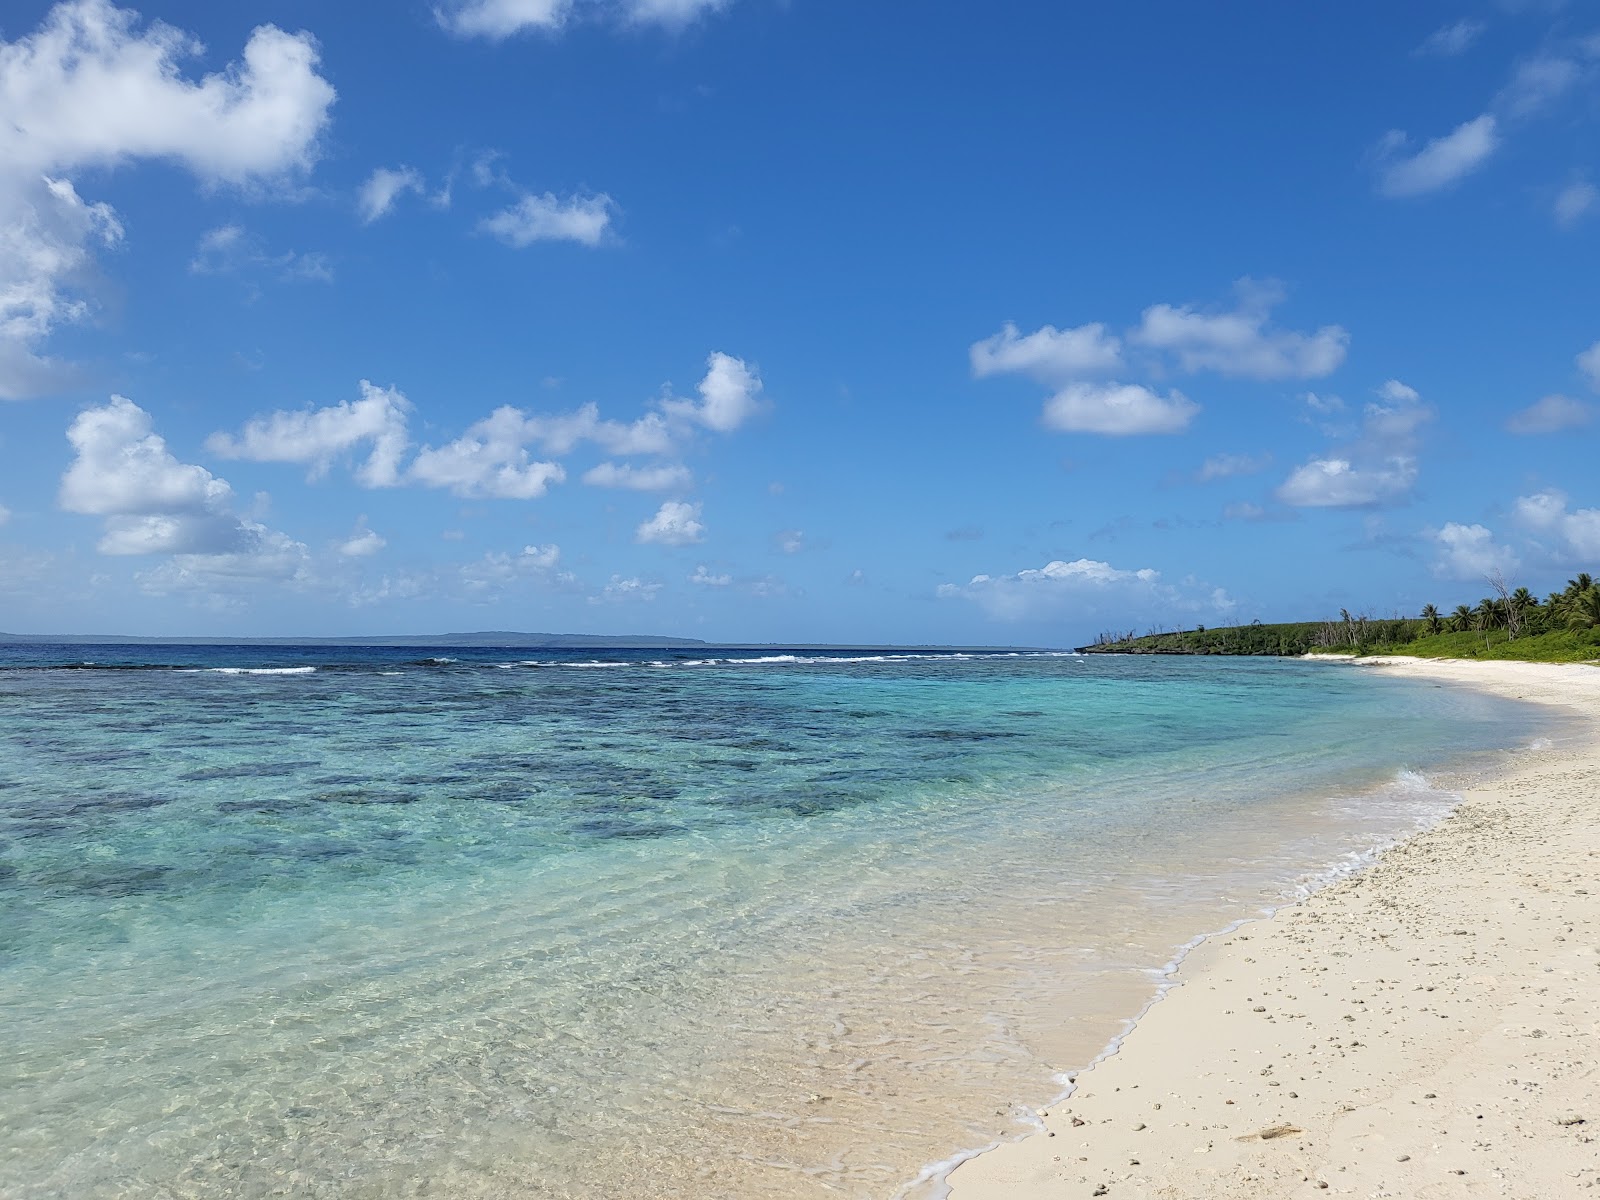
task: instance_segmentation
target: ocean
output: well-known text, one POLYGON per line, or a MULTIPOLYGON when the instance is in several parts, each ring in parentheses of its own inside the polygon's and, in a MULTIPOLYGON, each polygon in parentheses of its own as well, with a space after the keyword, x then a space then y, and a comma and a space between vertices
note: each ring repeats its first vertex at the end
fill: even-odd
POLYGON ((940 1162, 1014 1135, 1148 1003, 1194 938, 1284 902, 1447 811, 1458 782, 1549 731, 1551 718, 1495 697, 1298 660, 1090 657, 1065 654, 48 646, 0 648, 0 1195, 20 1198, 179 1197, 930 1197, 940 1194, 940 1162))

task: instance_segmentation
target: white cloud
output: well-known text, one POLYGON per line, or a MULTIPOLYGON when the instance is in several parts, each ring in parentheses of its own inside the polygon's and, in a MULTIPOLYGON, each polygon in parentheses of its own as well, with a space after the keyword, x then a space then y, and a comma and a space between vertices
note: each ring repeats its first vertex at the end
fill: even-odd
POLYGON ((1600 198, 1600 189, 1585 181, 1576 181, 1563 188, 1557 195, 1553 205, 1553 214, 1558 225, 1565 229, 1570 229, 1595 208, 1600 198))
POLYGON ((137 577, 141 589, 156 596, 191 591, 218 601, 231 596, 247 596, 256 592, 262 583, 305 584, 311 579, 308 547, 282 533, 247 519, 240 521, 238 545, 227 551, 208 553, 179 553, 137 577))
POLYGON ((122 396, 114 396, 107 405, 82 411, 67 430, 75 456, 62 478, 58 499, 63 510, 105 517, 99 552, 115 556, 165 554, 178 556, 140 583, 150 591, 200 587, 225 579, 297 577, 305 569, 305 546, 231 511, 232 487, 199 465, 180 462, 154 430, 149 413, 122 396))
POLYGON ((1460 19, 1433 32, 1414 52, 1417 56, 1430 56, 1449 57, 1461 54, 1477 41, 1487 27, 1482 20, 1460 19))
POLYGON ((1433 411, 1413 388, 1393 378, 1376 390, 1380 399, 1365 406, 1361 435, 1353 444, 1343 450, 1317 457, 1294 469, 1275 493, 1281 501, 1299 507, 1355 508, 1376 506, 1401 499, 1414 485, 1419 471, 1415 453, 1420 427, 1433 418, 1433 411))
POLYGON ((363 223, 369 224, 386 215, 400 196, 408 192, 424 193, 426 185, 423 176, 414 168, 403 166, 399 168, 376 168, 360 188, 357 199, 358 212, 363 223))
POLYGON ((91 274, 94 260, 91 245, 113 246, 120 242, 124 230, 108 204, 84 202, 70 181, 40 176, 33 179, 8 179, 0 166, 0 399, 16 399, 47 392, 68 373, 62 365, 39 355, 37 349, 57 326, 84 321, 93 310, 89 301, 76 294, 75 286, 91 274))
POLYGON ((1284 298, 1281 287, 1244 278, 1237 286, 1241 303, 1235 311, 1203 313, 1187 307, 1158 304, 1144 310, 1140 326, 1128 335, 1130 342, 1175 354, 1183 371, 1211 370, 1225 375, 1257 379, 1318 378, 1332 373, 1344 361, 1349 341, 1348 332, 1338 325, 1323 326, 1311 334, 1270 328, 1270 310, 1284 298))
POLYGON ((1582 70, 1579 63, 1568 57, 1554 53, 1542 53, 1518 64, 1510 81, 1497 98, 1497 103, 1517 116, 1527 116, 1552 103, 1570 90, 1581 80, 1582 70))
POLYGON ((1101 384, 1081 382, 1068 385, 1046 401, 1042 420, 1047 427, 1066 432, 1083 432, 1119 436, 1125 435, 1178 433, 1185 429, 1200 407, 1174 389, 1164 398, 1142 385, 1113 383, 1101 384))
POLYGON ((525 440, 539 443, 546 454, 561 455, 568 453, 582 441, 592 441, 610 454, 624 456, 671 453, 674 438, 660 414, 649 413, 630 424, 600 419, 597 405, 591 402, 570 413, 522 415, 525 440))
POLYGON ((679 28, 706 14, 725 9, 732 0, 622 0, 615 4, 602 4, 595 0, 447 0, 435 13, 443 28, 459 36, 502 40, 526 31, 557 32, 580 10, 595 12, 600 18, 614 14, 626 23, 679 28))
POLYGON ((189 266, 190 273, 201 275, 218 275, 260 271, 272 272, 279 280, 291 282, 333 282, 333 272, 327 256, 319 252, 303 253, 291 250, 278 254, 267 252, 260 239, 235 224, 228 224, 209 231, 202 236, 189 266))
POLYGON ((1578 355, 1575 360, 1577 366, 1584 375, 1592 388, 1600 392, 1600 341, 1597 341, 1587 349, 1578 355))
POLYGON ((1196 480, 1203 483, 1225 478, 1258 473, 1271 464, 1273 458, 1269 453, 1258 456, 1225 453, 1208 457, 1196 474, 1196 480))
POLYGON ((781 531, 774 536, 779 548, 783 553, 792 555, 800 553, 807 548, 806 536, 802 530, 796 529, 789 529, 781 531))
POLYGON ((446 29, 461 36, 479 36, 500 40, 529 29, 556 30, 565 22, 573 5, 571 0, 454 0, 435 10, 437 18, 446 29))
POLYGON ((1600 556, 1600 507, 1568 511, 1568 498, 1564 493, 1551 489, 1536 494, 1517 498, 1514 505, 1514 516, 1520 524, 1535 531, 1555 534, 1562 542, 1566 551, 1591 567, 1600 556))
POLYGON ((1384 461, 1358 466, 1343 458, 1314 459, 1295 469, 1277 491, 1278 498, 1286 503, 1300 507, 1368 507, 1399 498, 1414 485, 1417 475, 1416 459, 1397 455, 1384 461))
POLYGON ((1227 506, 1223 511, 1223 517, 1227 520, 1257 521, 1265 518, 1267 514, 1265 509, 1261 506, 1250 502, 1238 502, 1227 506))
POLYGON ((543 496, 551 484, 562 483, 567 475, 559 463, 531 460, 524 443, 529 439, 522 412, 505 405, 470 427, 463 436, 439 448, 423 447, 410 467, 408 477, 427 486, 445 488, 460 496, 472 498, 534 499, 543 496))
POLYGON ((178 162, 206 183, 245 183, 276 178, 311 166, 335 93, 318 73, 314 40, 263 24, 252 33, 241 61, 196 82, 183 77, 183 60, 200 52, 199 44, 178 29, 157 22, 140 30, 137 14, 101 0, 70 0, 53 8, 35 32, 14 42, 0 41, 0 271, 0 399, 39 394, 60 385, 67 369, 39 353, 44 340, 60 325, 86 321, 94 310, 88 296, 96 245, 115 245, 123 231, 109 205, 83 201, 65 173, 84 168, 111 168, 140 158, 178 162))
POLYGON ((1161 574, 1150 568, 1125 571, 1102 561, 1082 559, 1072 561, 1055 560, 1038 569, 1027 569, 1008 575, 977 574, 965 585, 944 584, 936 590, 940 597, 967 599, 981 606, 990 616, 1002 619, 1022 619, 1073 604, 1092 608, 1096 600, 1109 594, 1125 598, 1130 592, 1153 596, 1161 574))
POLYGON ((478 599, 492 598, 509 585, 520 580, 530 579, 543 580, 547 584, 565 585, 574 583, 575 579, 566 573, 551 575, 560 560, 560 549, 556 544, 525 546, 519 554, 513 555, 502 552, 488 552, 480 559, 459 568, 460 579, 471 595, 478 599))
POLYGON ((1507 421, 1506 428, 1514 434, 1547 434, 1585 426, 1591 421, 1593 414, 1590 406, 1561 394, 1551 394, 1542 398, 1527 408, 1516 413, 1507 421))
POLYGON ((317 72, 318 50, 310 34, 289 34, 271 25, 258 26, 247 41, 241 61, 192 83, 183 77, 180 63, 203 49, 196 40, 174 27, 157 22, 139 31, 137 14, 102 0, 69 0, 52 9, 37 32, 14 43, 0 43, 0 106, 7 114, 0 126, 0 159, 17 175, 88 166, 113 166, 138 157, 178 161, 203 180, 238 183, 310 167, 336 92, 317 72))
POLYGON ((541 195, 526 194, 510 207, 482 220, 478 228, 510 246, 524 248, 538 241, 572 241, 592 247, 600 244, 611 221, 615 203, 605 194, 562 200, 547 192, 541 195))
POLYGON ((698 543, 704 540, 705 526, 700 522, 701 504, 669 501, 662 504, 654 516, 639 525, 636 531, 636 542, 678 546, 698 543))
POLYGON ((113 396, 107 405, 82 411, 69 427, 67 437, 77 454, 61 481, 60 502, 67 511, 97 515, 194 514, 219 512, 229 503, 232 493, 230 486, 199 465, 181 463, 169 451, 163 438, 153 432, 150 415, 125 397, 113 396))
POLYGON ((379 387, 364 379, 360 383, 361 399, 318 409, 278 411, 251 419, 237 437, 222 433, 213 434, 205 443, 208 450, 223 457, 262 462, 298 463, 310 466, 313 478, 322 476, 339 457, 356 448, 370 446, 366 460, 355 470, 356 479, 366 487, 392 487, 400 482, 400 462, 409 443, 407 423, 412 404, 396 389, 379 387))
POLYGON ((337 550, 341 556, 355 558, 371 557, 387 545, 387 540, 375 531, 367 527, 365 515, 358 520, 356 528, 351 536, 338 545, 337 550))
POLYGON ((972 373, 979 378, 1001 373, 1022 373, 1049 385, 1056 385, 1078 377, 1116 370, 1122 365, 1121 342, 1099 322, 1062 330, 1049 325, 1023 336, 1013 323, 1007 322, 999 333, 973 344, 969 351, 972 373))
POLYGON ((714 431, 725 433, 734 431, 760 409, 763 384, 758 373, 742 360, 718 351, 708 355, 706 374, 697 386, 700 401, 669 399, 662 401, 662 408, 668 415, 694 422, 714 431))
POLYGON ((1397 131, 1389 133, 1379 145, 1378 157, 1381 164, 1380 189, 1386 195, 1398 197, 1415 196, 1438 190, 1449 185, 1482 166, 1500 145, 1495 116, 1486 113, 1461 125, 1449 134, 1434 139, 1414 155, 1398 157, 1407 145, 1406 135, 1397 131))
POLYGON ((695 585, 709 587, 726 587, 732 584, 732 576, 727 574, 714 574, 703 564, 699 564, 691 575, 687 577, 687 582, 695 585))
POLYGON ((608 461, 600 463, 581 476, 584 483, 595 486, 624 488, 643 491, 662 491, 683 490, 693 485, 693 474, 682 464, 663 464, 643 468, 608 461))
POLYGON ((663 586, 660 582, 648 582, 637 577, 625 577, 613 575, 599 596, 590 598, 591 603, 612 602, 620 602, 634 600, 645 602, 652 602, 663 586))
POLYGON ((552 543, 542 545, 525 545, 519 557, 519 562, 534 570, 550 570, 556 566, 560 557, 560 547, 552 543))
POLYGON ((1430 535, 1440 549, 1431 567, 1437 576, 1461 580, 1481 579, 1497 571, 1512 571, 1518 564, 1518 558, 1511 549, 1496 542, 1492 531, 1480 524, 1464 525, 1452 521, 1430 535))
POLYGON ((732 0, 628 0, 625 7, 629 21, 644 24, 658 24, 671 27, 687 25, 703 15, 719 11, 727 7, 732 0))
POLYGON ((6 525, 10 520, 12 515, 11 510, 4 505, 0 503, 0 526, 6 525))
POLYGON ((1342 398, 1337 395, 1307 392, 1301 397, 1309 409, 1321 415, 1331 415, 1344 411, 1346 406, 1342 398))

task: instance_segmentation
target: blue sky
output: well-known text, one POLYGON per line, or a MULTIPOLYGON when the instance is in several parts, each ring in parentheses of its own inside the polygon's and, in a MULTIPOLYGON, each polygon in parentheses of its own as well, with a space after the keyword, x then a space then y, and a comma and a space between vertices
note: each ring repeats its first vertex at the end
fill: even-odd
POLYGON ((810 0, 446 0, 399 5, 23 3, 7 4, 0 43, 0 630, 262 635, 503 629, 674 634, 724 640, 1074 644, 1104 628, 1314 618, 1347 606, 1380 614, 1479 599, 1491 570, 1541 593, 1600 563, 1600 16, 1590 4, 1230 5, 876 5, 810 0))

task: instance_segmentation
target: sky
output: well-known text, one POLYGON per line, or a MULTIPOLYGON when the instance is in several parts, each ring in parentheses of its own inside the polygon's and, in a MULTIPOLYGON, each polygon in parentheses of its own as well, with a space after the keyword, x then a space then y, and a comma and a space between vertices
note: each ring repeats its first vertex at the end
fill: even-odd
POLYGON ((502 630, 674 635, 724 641, 1076 645, 1099 633, 1454 607, 1487 595, 1492 572, 1543 595, 1600 561, 1600 7, 1589 2, 1106 5, 932 0, 912 7, 826 0, 438 0, 379 5, 9 0, 0 16, 0 630, 158 635, 338 635, 502 630))

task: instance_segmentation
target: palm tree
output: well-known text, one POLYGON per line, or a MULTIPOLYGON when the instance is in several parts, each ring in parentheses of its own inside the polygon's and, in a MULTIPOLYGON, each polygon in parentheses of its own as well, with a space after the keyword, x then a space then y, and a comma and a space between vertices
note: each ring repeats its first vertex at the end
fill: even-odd
POLYGON ((1472 629, 1474 621, 1474 615, 1472 609, 1463 604, 1457 606, 1451 615, 1449 622, 1453 632, 1465 632, 1472 629))
POLYGON ((1424 606, 1419 617, 1424 623, 1428 634, 1435 635, 1441 632, 1442 624, 1441 616, 1437 607, 1430 603, 1424 606))
POLYGON ((1592 584, 1580 593, 1568 604, 1568 628, 1578 630, 1600 627, 1600 588, 1592 584))
POLYGON ((1485 597, 1480 602, 1473 614, 1476 629, 1481 632, 1494 628, 1503 623, 1503 617, 1499 601, 1493 597, 1485 597))
POLYGON ((1588 572, 1581 572, 1573 579, 1569 580, 1565 593, 1570 599, 1580 596, 1594 586, 1594 581, 1588 572))

